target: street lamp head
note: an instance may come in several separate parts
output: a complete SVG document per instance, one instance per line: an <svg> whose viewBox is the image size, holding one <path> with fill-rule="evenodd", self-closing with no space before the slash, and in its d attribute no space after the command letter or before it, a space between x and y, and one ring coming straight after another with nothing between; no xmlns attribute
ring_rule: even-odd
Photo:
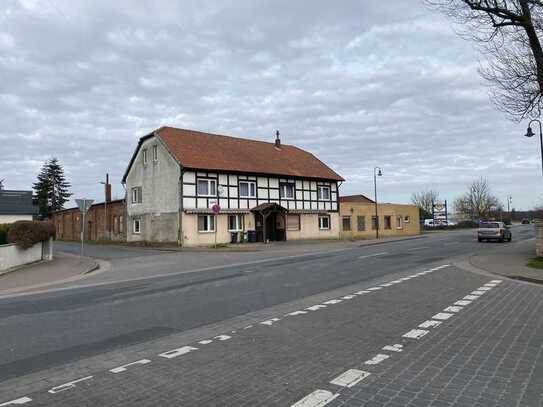
<svg viewBox="0 0 543 407"><path fill-rule="evenodd" d="M525 137L529 137L530 138L534 136L534 134L530 126L527 129L527 131L525 135Z"/></svg>
<svg viewBox="0 0 543 407"><path fill-rule="evenodd" d="M377 175L380 176L384 175L382 173L382 171L379 167Z"/></svg>

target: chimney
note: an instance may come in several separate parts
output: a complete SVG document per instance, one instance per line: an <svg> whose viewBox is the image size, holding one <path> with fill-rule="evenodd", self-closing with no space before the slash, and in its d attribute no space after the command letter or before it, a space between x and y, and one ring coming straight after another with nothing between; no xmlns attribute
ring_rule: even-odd
<svg viewBox="0 0 543 407"><path fill-rule="evenodd" d="M111 203L111 185L109 182L109 174L106 174L105 193L105 202L109 203L110 201Z"/></svg>
<svg viewBox="0 0 543 407"><path fill-rule="evenodd" d="M278 149L282 148L281 147L281 142L279 137L280 135L280 133L277 129L276 133L275 146Z"/></svg>

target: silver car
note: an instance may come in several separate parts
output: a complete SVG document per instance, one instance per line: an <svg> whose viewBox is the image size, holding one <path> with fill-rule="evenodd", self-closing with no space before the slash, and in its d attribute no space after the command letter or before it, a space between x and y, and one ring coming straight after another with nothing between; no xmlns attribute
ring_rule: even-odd
<svg viewBox="0 0 543 407"><path fill-rule="evenodd" d="M496 240L500 242L510 242L512 239L512 234L508 227L502 222L490 221L488 222L483 222L479 224L479 228L477 233L478 241L481 242L484 240Z"/></svg>

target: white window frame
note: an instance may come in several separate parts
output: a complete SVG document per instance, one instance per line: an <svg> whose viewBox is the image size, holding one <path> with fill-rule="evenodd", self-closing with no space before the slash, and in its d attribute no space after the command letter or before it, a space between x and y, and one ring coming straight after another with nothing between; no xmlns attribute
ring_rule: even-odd
<svg viewBox="0 0 543 407"><path fill-rule="evenodd" d="M411 216L408 215L404 216L403 224L404 223L410 223L410 217Z"/></svg>
<svg viewBox="0 0 543 407"><path fill-rule="evenodd" d="M239 196L241 198L256 198L257 194L257 186L255 181L250 181L242 180L238 182ZM241 184L247 184L248 191L248 195L242 195L241 192ZM254 195L251 195L251 190L253 187Z"/></svg>
<svg viewBox="0 0 543 407"><path fill-rule="evenodd" d="M139 219L133 219L133 224L132 233L135 234L141 234L141 220ZM137 224L137 228L136 226Z"/></svg>
<svg viewBox="0 0 543 407"><path fill-rule="evenodd" d="M131 196L131 202L133 205L142 203L142 187L132 187L131 190L132 195Z"/></svg>
<svg viewBox="0 0 543 407"><path fill-rule="evenodd" d="M244 218L242 214L229 214L228 217L228 231L231 232L238 232L243 231L244 225ZM235 216L236 220L236 224L237 228L233 229L230 228L230 218Z"/></svg>
<svg viewBox="0 0 543 407"><path fill-rule="evenodd" d="M215 233L216 223L215 215L197 215L197 225L198 233ZM203 230L200 230L200 225L199 218L201 217L206 217L207 219L207 229ZM212 224L213 222L213 228L211 229L210 227L211 223L210 219L213 219Z"/></svg>
<svg viewBox="0 0 543 407"><path fill-rule="evenodd" d="M330 230L330 222L331 220L329 215L319 215L318 218L319 226L319 230ZM325 228L323 225L322 219L327 219L327 222L328 224Z"/></svg>
<svg viewBox="0 0 543 407"><path fill-rule="evenodd" d="M396 218L396 229L398 230L402 230L403 228L403 216L399 215L397 215ZM398 223L399 220L399 225Z"/></svg>
<svg viewBox="0 0 543 407"><path fill-rule="evenodd" d="M296 191L295 190L295 184L293 183L288 182L284 182L279 184L279 195L280 199L289 200L294 200L295 198ZM292 195L291 197L287 197L284 193L283 191L287 192L286 191L287 186L288 187L292 188Z"/></svg>
<svg viewBox="0 0 543 407"><path fill-rule="evenodd" d="M204 178L197 178L196 183L196 190L197 196L204 197L216 197L217 195L217 181L216 179ZM208 187L208 191L211 191L210 185L214 183L214 186L215 194L200 194L199 191L199 183L201 182L207 182Z"/></svg>
<svg viewBox="0 0 543 407"><path fill-rule="evenodd" d="M153 154L153 160L154 162L158 162L158 145L154 144L156 145L153 145L153 150L152 148Z"/></svg>
<svg viewBox="0 0 543 407"><path fill-rule="evenodd" d="M318 200L321 201L329 201L331 198L331 188L328 186L318 186L317 189ZM328 189L328 196L329 197L325 198L322 196L322 191L326 189L327 191Z"/></svg>
<svg viewBox="0 0 543 407"><path fill-rule="evenodd" d="M147 150L145 147L142 151L142 160L144 165L146 165L148 163Z"/></svg>

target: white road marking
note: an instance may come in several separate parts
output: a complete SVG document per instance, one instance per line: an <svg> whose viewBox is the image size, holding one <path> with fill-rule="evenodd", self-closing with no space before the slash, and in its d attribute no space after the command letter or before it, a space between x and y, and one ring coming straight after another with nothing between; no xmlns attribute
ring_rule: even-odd
<svg viewBox="0 0 543 407"><path fill-rule="evenodd" d="M253 327L253 325L249 325L243 328L246 329L244 330L249 329Z"/></svg>
<svg viewBox="0 0 543 407"><path fill-rule="evenodd" d="M216 339L220 341L225 341L231 339L231 336L227 335L220 335L213 338Z"/></svg>
<svg viewBox="0 0 543 407"><path fill-rule="evenodd" d="M381 287L388 287L394 285L393 283L386 283L381 285L383 286Z"/></svg>
<svg viewBox="0 0 543 407"><path fill-rule="evenodd" d="M114 368L109 370L110 372L115 374L118 373L125 372L129 366L138 365L144 365L152 362L148 359L142 359L137 361Z"/></svg>
<svg viewBox="0 0 543 407"><path fill-rule="evenodd" d="M208 339L206 340L202 340L198 342L199 344L206 345L213 342L213 340Z"/></svg>
<svg viewBox="0 0 543 407"><path fill-rule="evenodd" d="M391 283L395 284L400 283L403 281L399 279L397 280L395 280L391 282Z"/></svg>
<svg viewBox="0 0 543 407"><path fill-rule="evenodd" d="M374 287L373 287L366 289L369 291L373 291L380 290L384 287L378 286Z"/></svg>
<svg viewBox="0 0 543 407"><path fill-rule="evenodd" d="M465 300L469 300L472 301L477 299L480 297L476 295L468 295L462 298Z"/></svg>
<svg viewBox="0 0 543 407"><path fill-rule="evenodd" d="M353 293L357 295L361 295L365 294L370 293L370 291L364 290L360 291Z"/></svg>
<svg viewBox="0 0 543 407"><path fill-rule="evenodd" d="M416 247L408 249L406 250L408 251L412 251L421 250L429 248L429 246L418 246L420 247Z"/></svg>
<svg viewBox="0 0 543 407"><path fill-rule="evenodd" d="M432 320L427 320L419 325L418 327L421 328L427 328L436 327L440 325L441 323L440 321Z"/></svg>
<svg viewBox="0 0 543 407"><path fill-rule="evenodd" d="M329 383L343 387L351 387L355 385L370 375L371 373L355 369L350 369L345 372L331 381Z"/></svg>
<svg viewBox="0 0 543 407"><path fill-rule="evenodd" d="M323 390L316 390L291 406L292 407L320 407L324 406L339 396L339 394L334 394L329 391Z"/></svg>
<svg viewBox="0 0 543 407"><path fill-rule="evenodd" d="M274 318L261 322L260 323L260 324L270 326L274 324L276 322L280 321L280 318Z"/></svg>
<svg viewBox="0 0 543 407"><path fill-rule="evenodd" d="M406 281L411 279L411 277L406 277L399 279L402 281Z"/></svg>
<svg viewBox="0 0 543 407"><path fill-rule="evenodd" d="M490 283L494 283L499 284L504 280L491 280Z"/></svg>
<svg viewBox="0 0 543 407"><path fill-rule="evenodd" d="M492 289L494 287L489 287L484 286L480 287L476 290L483 291L488 291Z"/></svg>
<svg viewBox="0 0 543 407"><path fill-rule="evenodd" d="M197 350L199 349L194 347L188 346L183 346L183 347L175 349L159 354L158 356L164 358L171 359L179 356L184 355L193 351Z"/></svg>
<svg viewBox="0 0 543 407"><path fill-rule="evenodd" d="M484 284L484 286L489 287L495 287L499 284L495 283L486 283L488 284Z"/></svg>
<svg viewBox="0 0 543 407"><path fill-rule="evenodd" d="M306 314L309 312L305 311L297 310L299 311L295 311L287 314L289 316L294 316Z"/></svg>
<svg viewBox="0 0 543 407"><path fill-rule="evenodd" d="M356 297L355 295L347 295L342 297L341 298L345 300L350 300Z"/></svg>
<svg viewBox="0 0 543 407"><path fill-rule="evenodd" d="M479 296L484 294L487 292L485 291L476 290L472 292L469 294L474 295L479 295Z"/></svg>
<svg viewBox="0 0 543 407"><path fill-rule="evenodd" d="M76 387L75 384L76 384L83 381L89 380L93 378L92 374L91 376L84 377L64 384L54 387L47 391L50 392L48 393L55 394Z"/></svg>
<svg viewBox="0 0 543 407"><path fill-rule="evenodd" d="M388 252L383 252L379 253L369 255L361 256L358 258L361 259L373 257L384 255L388 254Z"/></svg>
<svg viewBox="0 0 543 407"><path fill-rule="evenodd" d="M466 306L470 304L471 304L472 301L464 300L459 300L455 302L454 305L462 306Z"/></svg>
<svg viewBox="0 0 543 407"><path fill-rule="evenodd" d="M413 339L419 339L426 335L429 331L421 329L414 329L401 336L403 337Z"/></svg>
<svg viewBox="0 0 543 407"><path fill-rule="evenodd" d="M444 309L444 311L448 312L452 312L455 313L459 312L464 308L460 306L449 306Z"/></svg>
<svg viewBox="0 0 543 407"><path fill-rule="evenodd" d="M327 306L325 305L320 304L316 305L306 308L307 310L314 311L318 310L322 308L326 308Z"/></svg>
<svg viewBox="0 0 543 407"><path fill-rule="evenodd" d="M396 352L402 352L403 350L403 345L401 344L395 344L393 345L387 345L382 348L382 350Z"/></svg>
<svg viewBox="0 0 543 407"><path fill-rule="evenodd" d="M444 313L442 312L437 314L432 317L433 319L442 320L446 320L453 316L453 314L449 313Z"/></svg>
<svg viewBox="0 0 543 407"><path fill-rule="evenodd" d="M25 396L11 401L5 402L0 404L0 407L14 405L22 405L32 401L32 399L28 397Z"/></svg>
<svg viewBox="0 0 543 407"><path fill-rule="evenodd" d="M363 362L367 365L375 365L380 363L385 360L389 358L391 356L384 354L378 354L371 359L365 362Z"/></svg>
<svg viewBox="0 0 543 407"><path fill-rule="evenodd" d="M331 300L330 300L323 302L323 304L330 305L334 305L343 301L344 300L337 299L333 299Z"/></svg>

